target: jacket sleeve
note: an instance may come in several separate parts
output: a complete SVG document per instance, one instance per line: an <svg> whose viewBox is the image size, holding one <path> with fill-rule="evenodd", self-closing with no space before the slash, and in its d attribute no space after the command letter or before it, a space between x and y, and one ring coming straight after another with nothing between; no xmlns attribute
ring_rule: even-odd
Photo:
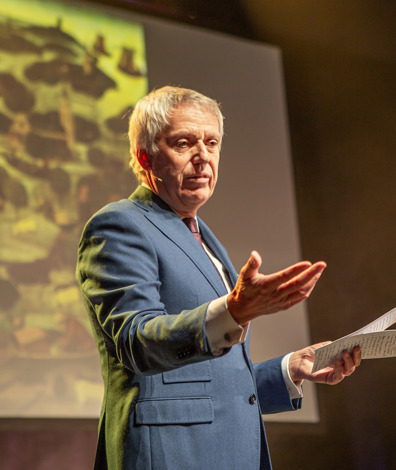
<svg viewBox="0 0 396 470"><path fill-rule="evenodd" d="M160 268L158 256L158 249L144 232L142 225L137 222L126 212L107 209L98 213L88 222L81 239L78 252L77 279L81 289L84 302L91 316L95 330L103 334L105 344L113 343L118 360L131 370L140 374L151 374L165 371L187 364L204 360L213 357L208 346L204 331L205 317L208 303L175 314L169 315L160 298Z"/></svg>
<svg viewBox="0 0 396 470"><path fill-rule="evenodd" d="M302 399L291 399L283 376L281 364L283 356L260 363L253 364L253 368L257 387L258 397L262 413L267 414L289 411L293 411L301 408Z"/></svg>

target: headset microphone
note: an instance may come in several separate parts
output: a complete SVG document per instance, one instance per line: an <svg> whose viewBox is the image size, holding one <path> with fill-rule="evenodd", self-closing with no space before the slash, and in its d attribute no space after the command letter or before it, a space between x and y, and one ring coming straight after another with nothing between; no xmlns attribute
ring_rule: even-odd
<svg viewBox="0 0 396 470"><path fill-rule="evenodd" d="M155 179L160 182L162 182L162 179L156 176L152 173L151 173L154 179Z"/></svg>

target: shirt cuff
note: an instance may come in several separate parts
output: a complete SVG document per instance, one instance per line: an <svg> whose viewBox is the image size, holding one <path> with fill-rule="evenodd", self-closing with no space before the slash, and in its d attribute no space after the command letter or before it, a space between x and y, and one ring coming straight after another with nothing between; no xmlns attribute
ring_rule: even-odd
<svg viewBox="0 0 396 470"><path fill-rule="evenodd" d="M234 345L242 343L245 341L248 331L249 323L243 327L239 325L228 311L227 302L227 295L214 300L209 303L205 323L205 331L212 353L216 356L223 354L225 349L229 348Z"/></svg>
<svg viewBox="0 0 396 470"><path fill-rule="evenodd" d="M281 364L282 369L282 373L291 399L297 399L303 397L302 384L297 385L292 381L289 370L289 362L292 352L283 357Z"/></svg>

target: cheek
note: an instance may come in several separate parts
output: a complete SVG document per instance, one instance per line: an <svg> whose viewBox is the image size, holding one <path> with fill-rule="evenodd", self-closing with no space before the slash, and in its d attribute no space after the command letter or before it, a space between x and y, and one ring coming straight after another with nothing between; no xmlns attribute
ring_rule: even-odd
<svg viewBox="0 0 396 470"><path fill-rule="evenodd" d="M212 178L210 185L210 190L213 192L217 182L217 177L213 177L215 178Z"/></svg>
<svg viewBox="0 0 396 470"><path fill-rule="evenodd" d="M182 178L185 173L188 173L187 169L188 165L188 161L186 162L180 158L179 159L173 160L167 164L169 173L177 177L178 178Z"/></svg>
<svg viewBox="0 0 396 470"><path fill-rule="evenodd" d="M176 165L171 162L169 162L169 160L164 159L162 161L160 160L159 159L156 163L156 167L155 169L158 174L162 174L163 177L173 179L171 180L177 179L180 172ZM153 168L154 170L154 165Z"/></svg>
<svg viewBox="0 0 396 470"><path fill-rule="evenodd" d="M219 163L217 159L211 166L212 166L212 171L214 178L215 182L216 182L218 175L218 167Z"/></svg>

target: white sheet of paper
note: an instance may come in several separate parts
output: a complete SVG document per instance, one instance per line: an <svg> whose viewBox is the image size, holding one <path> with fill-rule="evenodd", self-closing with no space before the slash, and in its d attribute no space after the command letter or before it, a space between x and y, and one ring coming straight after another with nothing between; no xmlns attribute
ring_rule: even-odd
<svg viewBox="0 0 396 470"><path fill-rule="evenodd" d="M369 359L391 357L396 357L396 330L383 331L396 322L396 307L359 330L358 330L329 344L316 349L315 354L315 360L313 368L313 372L329 366L337 359L342 359L342 352L347 349L348 351L352 352L355 346L360 346L362 354L362 359Z"/></svg>
<svg viewBox="0 0 396 470"><path fill-rule="evenodd" d="M376 332L383 331L396 322L396 307L381 316L372 322L358 330L346 336L347 337L353 336L359 334Z"/></svg>

